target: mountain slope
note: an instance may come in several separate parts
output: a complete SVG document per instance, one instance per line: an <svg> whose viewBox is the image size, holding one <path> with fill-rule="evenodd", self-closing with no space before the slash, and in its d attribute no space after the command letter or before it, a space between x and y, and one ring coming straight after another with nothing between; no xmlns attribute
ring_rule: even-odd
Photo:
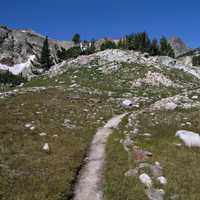
<svg viewBox="0 0 200 200"><path fill-rule="evenodd" d="M105 199L113 200L136 199L140 200L149 199L149 195L158 195L162 199L198 199L199 193L199 182L197 178L199 173L199 148L189 148L183 145L175 135L177 130L184 129L200 133L199 121L200 93L199 71L195 68L184 67L175 60L167 57L147 57L139 52L116 50L106 50L92 55L79 57L73 60L64 62L55 66L46 74L32 80L22 87L0 94L0 107L1 111L0 118L0 142L1 146L0 151L1 162L0 167L0 195L1 199L59 200L73 199L74 186L78 182L79 172L84 167L92 138L99 127L103 127L112 116L124 113L129 113L123 120L118 129L113 131L106 146L106 161L104 165L104 171L101 177L100 189L103 191ZM152 188L146 188L140 181L140 176L145 173L152 179ZM159 174L167 179L166 186L160 183L152 170L159 167L163 169ZM49 150L42 149L47 142Z"/></svg>
<svg viewBox="0 0 200 200"><path fill-rule="evenodd" d="M185 43L178 37L173 37L169 39L169 42L173 49L175 54L175 57L178 57L185 54L190 51L191 51L191 49L187 47Z"/></svg>

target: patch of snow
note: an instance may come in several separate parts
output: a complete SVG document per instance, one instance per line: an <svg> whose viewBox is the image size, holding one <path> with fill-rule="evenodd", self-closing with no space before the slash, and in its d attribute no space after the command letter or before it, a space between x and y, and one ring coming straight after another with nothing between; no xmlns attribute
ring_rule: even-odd
<svg viewBox="0 0 200 200"><path fill-rule="evenodd" d="M176 136L180 138L184 143L186 146L191 147L200 147L200 135L197 133L195 133L191 131L184 130L180 130L176 132Z"/></svg>
<svg viewBox="0 0 200 200"><path fill-rule="evenodd" d="M152 187L152 180L150 176L145 173L144 173L140 175L139 178L139 179L141 182L142 183L147 187L150 188Z"/></svg>
<svg viewBox="0 0 200 200"><path fill-rule="evenodd" d="M18 64L12 66L8 66L3 64L0 64L0 70L3 70L8 71L15 75L17 75L21 73L25 68L29 68L31 64L31 60L32 62L35 58L35 55L31 55L30 57L29 55L28 61L24 63Z"/></svg>

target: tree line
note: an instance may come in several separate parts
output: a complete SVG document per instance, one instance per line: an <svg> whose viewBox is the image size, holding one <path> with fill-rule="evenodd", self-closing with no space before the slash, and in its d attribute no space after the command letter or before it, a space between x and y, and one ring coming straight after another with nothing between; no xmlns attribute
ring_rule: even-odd
<svg viewBox="0 0 200 200"><path fill-rule="evenodd" d="M175 55L174 52L170 44L165 36L162 36L159 42L158 41L157 39L153 39L151 40L146 32L138 32L140 33L132 34L128 35L123 38L122 38L116 43L110 40L105 40L105 41L101 46L101 50L110 49L116 49L114 48L132 50L139 51L143 53L145 52L152 56L160 55L165 56L173 57L174 59Z"/></svg>
<svg viewBox="0 0 200 200"><path fill-rule="evenodd" d="M28 80L22 76L22 74L17 75L13 75L11 72L7 71L5 72L0 73L0 84L1 86L4 85L14 86L19 85L22 83L26 82Z"/></svg>
<svg viewBox="0 0 200 200"><path fill-rule="evenodd" d="M170 44L164 35L159 41L159 43L157 39L153 39L151 40L146 32L141 32L137 33L134 33L126 36L122 38L117 42L107 39L104 40L100 46L100 50L113 49L123 49L139 51L143 53L146 52L150 54L148 55L154 56L159 55L173 57L174 59L175 55L174 52ZM82 41L80 36L78 33L73 36L72 40L74 44L74 45L71 49L60 48L57 46L55 46L57 58L58 63L71 58L75 58L81 55L87 55L95 53L97 50L95 44L95 40L87 41L86 40ZM40 57L38 59L39 67L43 68L45 71L50 69L50 67L54 64L51 55L49 47L48 38L47 36L44 41L43 46Z"/></svg>

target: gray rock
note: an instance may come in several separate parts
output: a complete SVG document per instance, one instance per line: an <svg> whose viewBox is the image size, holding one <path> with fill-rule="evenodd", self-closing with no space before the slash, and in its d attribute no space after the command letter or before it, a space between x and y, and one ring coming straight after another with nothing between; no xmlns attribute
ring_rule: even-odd
<svg viewBox="0 0 200 200"><path fill-rule="evenodd" d="M125 176L130 177L132 177L133 175L133 177L138 175L138 173L139 169L137 168L133 169L131 169L126 172L125 175Z"/></svg>
<svg viewBox="0 0 200 200"><path fill-rule="evenodd" d="M11 29L4 26L0 26L0 64L2 64L13 67L13 65L27 62L28 58L32 55L40 55L41 50L44 42L45 36L41 35L31 30L29 30ZM65 47L66 49L73 46L73 43L67 42L60 42L55 40L49 39L49 46L51 51L51 55L53 58L55 63L56 59L57 61L56 52L57 48Z"/></svg>
<svg viewBox="0 0 200 200"><path fill-rule="evenodd" d="M158 177L162 176L163 174L163 170L161 166L159 165L153 165L149 167L151 168L150 169L151 171L153 176L157 178Z"/></svg>
<svg viewBox="0 0 200 200"><path fill-rule="evenodd" d="M175 57L181 56L182 55L190 51L191 51L191 49L187 47L185 43L178 37L171 37L173 38L169 39L169 42L174 51L175 55Z"/></svg>
<svg viewBox="0 0 200 200"><path fill-rule="evenodd" d="M162 189L158 189L150 188L145 191L145 192L149 199L150 200L163 200L164 198L164 194L165 194L163 190Z"/></svg>

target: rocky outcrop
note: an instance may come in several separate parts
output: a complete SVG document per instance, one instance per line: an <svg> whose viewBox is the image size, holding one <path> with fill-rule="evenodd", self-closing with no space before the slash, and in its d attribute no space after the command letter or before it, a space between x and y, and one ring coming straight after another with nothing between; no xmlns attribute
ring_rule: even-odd
<svg viewBox="0 0 200 200"><path fill-rule="evenodd" d="M191 51L191 49L187 47L185 43L179 38L178 37L174 37L170 39L169 38L169 42L173 49L175 54L175 57L178 57L190 51Z"/></svg>
<svg viewBox="0 0 200 200"><path fill-rule="evenodd" d="M31 30L9 29L10 28L0 26L0 62L1 64L5 64L9 66L16 64L22 63L27 61L29 56L33 55L37 55L40 53L43 43L45 36L42 35L35 32ZM55 58L55 49L57 45L58 49L60 47L69 48L73 46L73 44L74 43L65 41L65 42L49 39L49 44L51 52L53 58Z"/></svg>
<svg viewBox="0 0 200 200"><path fill-rule="evenodd" d="M40 55L41 50L44 42L45 36L42 35L30 30L10 29L4 26L0 26L0 65L7 69L10 67L15 67L15 66L23 63L23 64L27 63L30 58L31 57ZM69 48L74 45L73 44L72 42L63 42L50 39L49 40L49 44L51 52L52 57L56 62L56 48L64 47L65 49Z"/></svg>

